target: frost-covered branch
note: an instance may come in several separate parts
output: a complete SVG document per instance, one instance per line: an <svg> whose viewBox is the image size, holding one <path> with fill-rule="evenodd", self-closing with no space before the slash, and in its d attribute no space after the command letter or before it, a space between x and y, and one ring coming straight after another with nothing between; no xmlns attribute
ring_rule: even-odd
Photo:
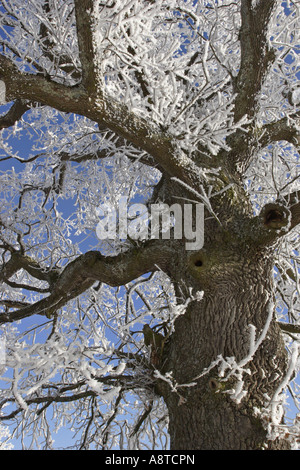
<svg viewBox="0 0 300 470"><path fill-rule="evenodd" d="M296 402L300 391L291 372L297 369L296 352L285 380L286 355L291 353L290 343L299 339L299 233L300 217L299 168L299 3L294 1L258 0L219 1L137 0L4 0L0 9L0 190L2 209L0 225L0 343L5 332L6 364L0 363L4 384L1 391L2 419L11 417L13 432L20 433L24 445L53 447L49 429L69 426L75 433L79 448L115 448L166 447L166 405L168 409L170 435L180 437L199 420L183 445L205 448L200 440L212 436L205 446L214 448L237 435L232 447L265 444L262 426L257 426L254 405L262 409L275 393L274 414L288 380L295 388L292 394ZM168 204L204 203L204 248L190 254L181 240L162 240L100 239L96 229L102 204L117 208L120 198L148 207L161 202ZM262 324L271 297L276 299L276 316L269 329ZM229 425L220 429L216 423Z"/></svg>
<svg viewBox="0 0 300 470"><path fill-rule="evenodd" d="M36 314L40 315L51 316L69 301L80 295L93 285L97 280L112 286L119 286L124 285L144 274L151 271L166 270L171 256L172 251L166 243L162 243L158 240L151 240L141 247L133 249L115 256L104 256L96 251L91 251L79 256L65 267L57 279L53 287L49 296L40 300L33 304L27 305L21 309L0 315L0 323L12 322ZM21 267L17 263L12 273Z"/></svg>
<svg viewBox="0 0 300 470"><path fill-rule="evenodd" d="M53 391L51 391L51 386L43 385L41 390L47 391L47 395L42 392L39 396L25 398L24 403L27 408L34 404L43 405L37 412L37 417L47 408L54 403L68 403L78 401L90 397L97 397L97 392L87 388L87 381L83 380L80 382L60 387L55 387ZM94 380L109 387L119 386L121 385L126 389L134 388L134 378L129 375L108 375L104 377L96 377ZM0 421L10 420L20 413L24 412L24 407L19 407L7 414L0 414ZM10 399L5 399L0 402L0 410L6 406L10 402L14 402L14 398Z"/></svg>
<svg viewBox="0 0 300 470"><path fill-rule="evenodd" d="M0 76L6 84L6 100L23 99L39 102L65 112L72 112L83 115L116 133L119 136L127 140L137 147L149 153L169 174L180 178L193 184L191 177L197 180L198 168L191 159L184 155L178 155L172 137L168 135L127 109L127 107L119 103L112 98L104 97L98 98L96 103L90 103L90 96L82 86L68 87L56 82L47 79L41 76L20 72L8 58L0 55Z"/></svg>

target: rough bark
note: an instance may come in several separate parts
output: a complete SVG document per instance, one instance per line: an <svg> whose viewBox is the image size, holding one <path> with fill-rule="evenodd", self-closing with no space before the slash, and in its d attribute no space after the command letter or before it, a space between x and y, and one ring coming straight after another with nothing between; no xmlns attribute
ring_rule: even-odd
<svg viewBox="0 0 300 470"><path fill-rule="evenodd" d="M173 388L163 379L154 380L155 391L163 396L169 411L169 428L172 449L180 450L197 449L280 449L288 447L288 443L277 441L268 441L264 422L257 412L266 406L281 382L286 371L286 357L281 330L273 318L265 338L253 356L242 366L247 370L243 374L245 397L237 404L229 392L237 385L237 378L233 375L225 382L218 376L218 364L205 374L206 369L221 356L226 360L233 357L239 364L249 355L251 325L255 326L255 340L257 341L274 311L272 275L274 263L274 246L293 215L286 207L279 204L266 205L259 217L252 217L251 206L243 190L236 183L230 191L225 191L213 199L213 209L222 221L222 225L206 210L205 239L204 248L198 252L188 252L185 247L185 240L177 240L172 242L152 240L121 255L113 257L105 257L96 251L88 252L71 262L60 272L42 269L36 262L20 253L13 253L1 273L3 280L7 279L19 269L25 269L34 276L48 281L51 295L32 305L26 305L14 311L1 315L1 322L15 321L34 314L51 316L71 299L76 297L90 287L98 280L113 286L126 284L145 272L161 269L169 275L175 287L178 302L186 302L192 287L192 294L203 290L203 300L191 300L186 312L176 320L174 332L169 336L163 348L163 356L152 355L156 362L151 364L163 374L172 373ZM184 199L189 196L180 183L166 177L155 196L169 202L179 195ZM216 180L216 190L228 183L224 175Z"/></svg>
<svg viewBox="0 0 300 470"><path fill-rule="evenodd" d="M137 148L146 152L163 173L162 181L154 191L155 197L169 203L198 195L201 203L201 191L218 195L211 198L211 212L207 211L204 248L199 252L186 252L184 239L173 244L150 242L115 257L106 257L97 252L87 252L68 264L60 271L46 268L24 254L7 247L12 257L1 267L0 280L6 283L19 269L25 269L31 276L49 283L49 296L32 305L13 305L16 310L1 314L0 323L16 321L34 314L51 316L60 308L92 286L96 280L115 286L124 285L144 273L161 269L169 275L175 287L178 302L185 302L191 292L204 291L203 299L190 302L184 315L177 317L174 330L161 348L162 357L155 356L156 366L162 374L172 374L170 382L160 379L154 380L156 392L163 396L169 412L169 427L172 449L279 449L288 448L288 444L280 441L269 442L264 423L258 412L265 407L281 382L286 370L286 357L281 330L273 317L269 326L270 313L274 314L272 277L274 245L279 238L300 223L299 191L265 208L258 217L253 217L251 205L243 188L243 172L257 151L280 138L299 145L298 113L291 124L286 118L257 129L254 119L245 131L238 130L227 139L230 149L222 150L217 156L205 157L200 147L192 158L178 149L175 137L131 111L123 104L103 93L99 64L93 48L93 32L91 12L94 4L91 0L75 0L75 6L78 43L81 66L81 83L75 86L66 86L40 74L36 75L21 72L8 57L0 54L0 77L6 84L6 99L16 101L10 111L0 119L0 128L5 128L15 123L29 108L30 103L40 103L62 111L83 115ZM254 118L265 77L274 58L274 52L268 48L267 26L276 2L272 0L257 2L254 8L250 0L241 0L241 61L238 75L231 81L235 94L235 123L247 115ZM233 400L231 391L236 386L237 378L234 374L226 382L218 374L218 365L204 372L218 357L233 358L245 368L243 374L245 397L239 402ZM256 341L268 325L266 336L248 362L252 334L255 327ZM147 84L139 71L136 78L144 96L147 96ZM81 154L78 160L91 157ZM62 162L70 157L62 154ZM134 57L134 51L127 51Z"/></svg>
<svg viewBox="0 0 300 470"><path fill-rule="evenodd" d="M237 379L233 377L224 382L218 375L218 365L197 379L221 354L224 358L235 357L238 363L248 356L250 345L250 325L256 326L256 340L260 336L267 321L272 305L272 264L265 254L248 251L244 249L240 255L237 250L231 253L220 250L213 263L209 258L200 266L196 266L197 260L204 258L193 255L187 264L187 269L196 280L194 284L195 288L204 288L204 298L200 301L192 301L185 314L177 319L174 332L167 345L163 359L163 372L172 371L172 377L177 384L195 383L192 387L178 387L178 393L173 392L167 384L161 384L162 392L168 407L170 423L171 449L225 450L240 449L284 448L286 444L279 442L267 442L265 429L255 410L261 410L266 404L266 396L271 397L282 379L286 369L286 358L284 346L278 326L273 319L265 339L245 369L251 369L251 374L244 373L244 388L247 394L238 405L228 393L235 385Z"/></svg>
<svg viewBox="0 0 300 470"><path fill-rule="evenodd" d="M189 302L186 313L176 319L174 332L167 338L159 368L165 378L170 372L172 386L165 380L158 379L157 390L166 402L169 414L169 429L172 449L224 450L241 449L248 450L289 448L289 443L279 440L271 441L267 439L266 425L259 413L268 403L281 383L286 372L287 357L280 327L275 321L273 281L274 250L282 229L283 235L289 220L289 211L279 204L266 205L259 217L253 218L247 199L243 191L239 191L238 200L228 192L215 201L214 208L224 223L220 225L215 219L206 220L204 248L198 252L187 252L180 241L169 266L169 273L174 284L179 302L184 302L189 295L185 286L191 287L193 296L198 291L204 291L203 299ZM234 358L238 364L243 364L243 390L246 394L240 402L233 399L231 391L237 386L237 378L233 374L226 380L218 375L220 363L205 372L221 355L223 359ZM257 343L267 326L267 334L253 355L250 354L251 342L251 330L255 328L255 342Z"/></svg>

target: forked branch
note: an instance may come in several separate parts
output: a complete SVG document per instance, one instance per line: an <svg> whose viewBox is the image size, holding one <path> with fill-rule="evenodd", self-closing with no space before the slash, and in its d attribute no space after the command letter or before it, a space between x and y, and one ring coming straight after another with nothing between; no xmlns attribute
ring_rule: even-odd
<svg viewBox="0 0 300 470"><path fill-rule="evenodd" d="M47 316L51 316L68 302L81 294L91 287L96 281L100 281L112 286L121 286L146 273L156 271L159 269L167 271L169 262L172 256L172 251L166 241L150 240L140 247L132 249L116 256L103 256L99 251L91 251L79 256L65 267L56 281L49 296L42 299L33 304L28 305L15 311L0 314L0 323L11 322L36 314Z"/></svg>
<svg viewBox="0 0 300 470"><path fill-rule="evenodd" d="M63 112L69 112L85 116L103 127L107 128L139 149L143 150L153 157L158 164L170 175L178 178L193 187L199 187L199 168L192 160L185 155L176 153L176 143L172 137L128 109L125 105L118 102L111 97L97 96L97 100L90 100L90 93L82 86L68 87L39 75L20 72L8 57L0 55L0 78L6 83L6 101L21 99L41 103Z"/></svg>

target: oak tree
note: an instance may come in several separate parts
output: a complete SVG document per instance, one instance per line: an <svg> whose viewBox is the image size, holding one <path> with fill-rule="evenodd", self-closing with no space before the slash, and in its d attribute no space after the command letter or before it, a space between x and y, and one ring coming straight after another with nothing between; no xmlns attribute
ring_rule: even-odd
<svg viewBox="0 0 300 470"><path fill-rule="evenodd" d="M297 381L299 333L299 235L300 213L299 168L300 119L299 62L299 1L263 0L27 0L4 0L0 1L1 193L0 242L1 260L0 320L6 360L1 362L1 422L25 448L56 448L55 432L70 428L75 449L96 449L287 449L296 448L299 430L297 415L287 416L288 406L300 396ZM127 198L128 206L138 202L149 208L153 203L204 205L204 246L198 250L188 250L185 237L97 239L96 231L101 203L116 208L122 196Z"/></svg>

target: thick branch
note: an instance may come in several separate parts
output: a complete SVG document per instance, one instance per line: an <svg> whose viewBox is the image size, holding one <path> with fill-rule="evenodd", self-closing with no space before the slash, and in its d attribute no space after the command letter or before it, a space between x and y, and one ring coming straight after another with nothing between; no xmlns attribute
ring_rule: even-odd
<svg viewBox="0 0 300 470"><path fill-rule="evenodd" d="M144 411L140 417L135 425L133 430L130 435L130 437L132 437L137 434L142 425L150 414L152 410L153 406L153 401L151 400L149 404L146 406Z"/></svg>
<svg viewBox="0 0 300 470"><path fill-rule="evenodd" d="M287 323L281 322L277 322L281 330L285 332L290 333L299 334L300 332L300 325L298 325Z"/></svg>
<svg viewBox="0 0 300 470"><path fill-rule="evenodd" d="M7 58L0 54L0 78L4 80L6 85L7 100L23 99L41 103L64 112L71 112L76 114L83 115L109 129L138 148L143 150L153 157L158 164L171 176L176 177L193 188L197 190L201 181L201 176L198 166L184 154L176 151L176 143L173 137L163 132L158 128L151 125L148 121L128 110L127 106L118 102L111 97L99 96L95 99L90 100L90 96L83 86L68 87L41 76L20 72L14 64Z"/></svg>
<svg viewBox="0 0 300 470"><path fill-rule="evenodd" d="M17 99L9 110L6 114L0 117L0 129L8 128L9 127L14 125L23 115L26 111L30 109L30 104L27 103L21 100Z"/></svg>
<svg viewBox="0 0 300 470"><path fill-rule="evenodd" d="M57 280L50 295L33 304L9 313L4 313L0 315L0 323L11 322L36 314L50 316L69 301L81 294L93 285L95 281L100 281L112 286L118 286L123 285L150 271L157 271L158 269L167 270L168 264L172 256L172 251L165 241L154 240L150 240L143 246L128 251L117 256L109 257L103 256L99 251L91 251L81 255L67 265Z"/></svg>
<svg viewBox="0 0 300 470"><path fill-rule="evenodd" d="M93 36L93 15L94 3L98 3L91 0L75 0L75 8L78 44L79 48L79 54L82 67L82 83L85 89L89 91L91 95L93 95L100 91L99 88L101 81L99 74L99 70L97 70L98 61L95 54L94 45L95 39Z"/></svg>
<svg viewBox="0 0 300 470"><path fill-rule="evenodd" d="M11 60L0 54L0 77L5 82L6 88L6 101L25 100L42 103L53 107L62 111L75 113L79 111L79 107L81 103L87 96L82 87L68 87L56 82L52 81L41 75L37 75L26 73L22 73Z"/></svg>
<svg viewBox="0 0 300 470"><path fill-rule="evenodd" d="M252 6L252 0L241 0L241 12L242 24L240 32L241 58L241 64L239 72L235 82L235 91L237 95L235 106L235 122L239 121L246 114L250 117L254 115L256 108L256 101L265 77L270 65L275 59L274 51L268 49L267 40L267 33L268 25L276 0L261 0L256 7Z"/></svg>
<svg viewBox="0 0 300 470"><path fill-rule="evenodd" d="M300 224L300 191L296 191L284 197L285 201L286 201L290 211L291 215L290 226L290 230L299 224Z"/></svg>
<svg viewBox="0 0 300 470"><path fill-rule="evenodd" d="M292 144L299 149L300 147L300 135L299 131L300 119L300 114L296 113L288 117L283 118L276 122L264 125L261 129L258 130L259 138L258 136L259 143L262 148L267 146L274 142L279 141L286 141Z"/></svg>
<svg viewBox="0 0 300 470"><path fill-rule="evenodd" d="M292 228L300 224L300 202L291 207L292 219L291 224L291 228Z"/></svg>
<svg viewBox="0 0 300 470"><path fill-rule="evenodd" d="M31 275L37 279L48 282L50 286L55 282L58 276L59 272L57 269L45 269L38 264L34 259L28 256L22 254L18 252L13 252L10 259L1 267L0 272L0 282L5 282L12 276L21 269L25 270Z"/></svg>

